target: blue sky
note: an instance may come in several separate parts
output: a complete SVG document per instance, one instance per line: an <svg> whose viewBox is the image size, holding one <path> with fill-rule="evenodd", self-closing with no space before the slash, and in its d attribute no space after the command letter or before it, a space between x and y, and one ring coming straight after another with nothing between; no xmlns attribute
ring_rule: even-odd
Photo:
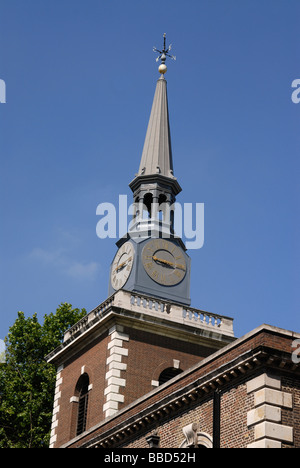
<svg viewBox="0 0 300 468"><path fill-rule="evenodd" d="M299 331L299 276L300 253L299 247L300 105L293 104L291 83L300 76L299 37L300 4L298 0L171 0L105 0L0 0L0 75L7 87L6 104L0 104L0 154L1 158L0 189L0 338L4 338L20 310L31 316L36 311L42 320L43 315L54 311L61 302L70 302L75 307L93 308L107 298L109 266L116 251L114 239L100 240L96 235L96 206L103 202L117 203L119 194L132 195L128 186L138 169L158 73L152 46L162 47L162 33L167 32L167 43L172 42L177 61L168 63L167 79L174 164L174 171L183 189L177 201L205 203L205 242L202 249L189 251L192 259L191 290L192 306L235 318L235 335L240 336L264 323Z"/></svg>

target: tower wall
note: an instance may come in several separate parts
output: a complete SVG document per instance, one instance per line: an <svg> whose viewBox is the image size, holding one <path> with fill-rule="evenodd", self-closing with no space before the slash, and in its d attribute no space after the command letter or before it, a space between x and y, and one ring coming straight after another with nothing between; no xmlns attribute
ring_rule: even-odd
<svg viewBox="0 0 300 468"><path fill-rule="evenodd" d="M159 386L161 373L167 370L170 377L190 368L222 347L234 340L230 319L223 318L222 324L219 316L206 315L203 311L185 308L180 305L145 296L140 296L131 292L120 291L91 312L73 327L66 332L64 343L48 356L48 362L55 363L58 369L50 447L60 447L77 436L77 425L79 406L78 382L85 373L89 380L88 405L85 430L89 430L102 421L113 416L123 409Z"/></svg>

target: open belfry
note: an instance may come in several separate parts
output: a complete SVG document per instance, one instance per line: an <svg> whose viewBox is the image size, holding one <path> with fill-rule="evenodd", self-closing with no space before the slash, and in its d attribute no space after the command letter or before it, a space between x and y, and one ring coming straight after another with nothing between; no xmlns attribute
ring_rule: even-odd
<svg viewBox="0 0 300 468"><path fill-rule="evenodd" d="M117 249L110 268L108 298L67 331L62 344L47 356L47 361L57 366L57 374L50 444L52 448L300 448L300 360L296 350L300 334L264 324L239 339L235 338L232 318L191 307L190 290L191 261L183 241L174 230L174 203L181 190L173 165L168 106L165 59L172 57L164 34L164 44L159 56L159 74L138 172L129 185L133 193L134 212L128 233L116 243Z"/></svg>

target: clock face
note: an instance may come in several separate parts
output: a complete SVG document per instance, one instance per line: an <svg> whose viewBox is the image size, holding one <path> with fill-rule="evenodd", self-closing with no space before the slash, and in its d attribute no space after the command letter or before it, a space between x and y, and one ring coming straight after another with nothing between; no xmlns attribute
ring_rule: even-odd
<svg viewBox="0 0 300 468"><path fill-rule="evenodd" d="M148 275L156 282L162 285L169 286L175 285L181 282L185 276L187 268L184 255L181 249L171 242L164 239L153 239L144 246L142 253L142 259L143 265Z"/></svg>
<svg viewBox="0 0 300 468"><path fill-rule="evenodd" d="M133 246L130 242L126 242L118 251L114 259L111 272L111 281L112 287L116 290L122 288L125 284L129 276L132 269L134 257L134 250Z"/></svg>

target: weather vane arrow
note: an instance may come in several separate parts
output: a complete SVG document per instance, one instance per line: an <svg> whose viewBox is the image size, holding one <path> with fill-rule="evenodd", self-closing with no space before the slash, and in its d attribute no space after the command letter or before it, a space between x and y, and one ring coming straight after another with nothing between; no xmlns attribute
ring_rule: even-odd
<svg viewBox="0 0 300 468"><path fill-rule="evenodd" d="M157 62L160 60L161 60L161 64L159 67L159 71L161 74L165 74L167 70L167 66L165 64L167 56L173 60L176 60L176 56L169 54L172 48L172 44L169 45L167 49L166 46L166 34L165 32L163 36L164 40L163 49L161 50L159 50L155 47L153 47L153 51L157 53L159 53L159 55L156 60Z"/></svg>

